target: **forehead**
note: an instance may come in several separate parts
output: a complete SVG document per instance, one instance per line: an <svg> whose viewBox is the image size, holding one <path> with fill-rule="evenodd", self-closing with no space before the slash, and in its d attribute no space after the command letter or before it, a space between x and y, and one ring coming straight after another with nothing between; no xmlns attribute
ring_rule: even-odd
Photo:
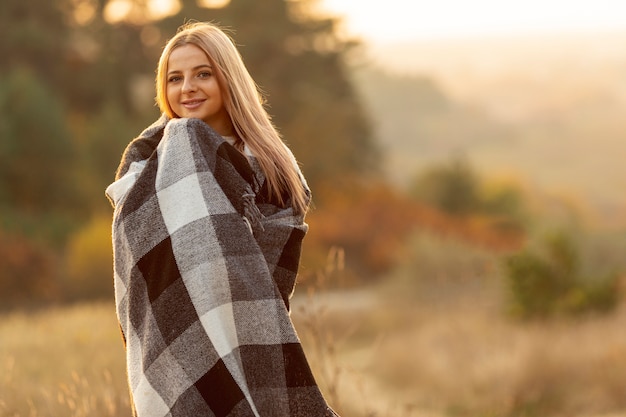
<svg viewBox="0 0 626 417"><path fill-rule="evenodd" d="M189 68L193 68L202 65L210 65L209 59L206 53L196 45L190 44L186 44L173 49L168 59L168 71L180 71Z"/></svg>

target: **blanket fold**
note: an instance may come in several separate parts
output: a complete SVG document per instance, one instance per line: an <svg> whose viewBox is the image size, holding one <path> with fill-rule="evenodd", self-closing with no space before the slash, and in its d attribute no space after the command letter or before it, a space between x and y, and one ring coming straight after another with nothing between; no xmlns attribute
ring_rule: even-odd
<svg viewBox="0 0 626 417"><path fill-rule="evenodd" d="M295 215L291 207L277 207L261 193L263 176L254 160L249 160L199 119L171 119L161 118L128 145L114 181L105 192L114 207L113 223L114 273L116 310L126 347L128 377L134 412L137 417L242 416L335 416L318 389L289 316L289 298L293 290L299 262L301 242L307 230L303 216Z"/></svg>

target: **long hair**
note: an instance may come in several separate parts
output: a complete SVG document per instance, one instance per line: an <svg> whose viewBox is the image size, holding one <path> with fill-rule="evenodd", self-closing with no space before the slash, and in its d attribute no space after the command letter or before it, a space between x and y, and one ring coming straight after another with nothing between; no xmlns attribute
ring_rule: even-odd
<svg viewBox="0 0 626 417"><path fill-rule="evenodd" d="M212 66L223 98L225 108L230 117L237 135L252 151L265 175L269 194L283 205L289 204L288 197L296 213L304 214L308 206L308 197L295 158L282 140L264 106L265 101L258 88L244 64L240 54L231 38L221 29L212 23L200 22L193 22L182 25L174 37L168 41L162 53L158 64L156 80L156 100L160 110L171 118L178 117L173 111L167 99L167 68L169 58L173 50L181 46L191 44L203 50Z"/></svg>

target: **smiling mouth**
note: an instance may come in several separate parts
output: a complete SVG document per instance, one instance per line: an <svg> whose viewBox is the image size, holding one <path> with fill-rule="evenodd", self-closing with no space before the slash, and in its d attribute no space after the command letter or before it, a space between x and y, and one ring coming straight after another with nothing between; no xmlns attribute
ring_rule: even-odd
<svg viewBox="0 0 626 417"><path fill-rule="evenodd" d="M188 100L181 102L181 105L186 108L186 109L191 110L198 108L205 100L206 99L197 99L193 100Z"/></svg>

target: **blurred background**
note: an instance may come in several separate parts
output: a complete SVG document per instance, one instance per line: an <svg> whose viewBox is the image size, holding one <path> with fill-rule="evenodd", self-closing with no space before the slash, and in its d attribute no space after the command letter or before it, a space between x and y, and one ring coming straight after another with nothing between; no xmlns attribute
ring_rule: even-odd
<svg viewBox="0 0 626 417"><path fill-rule="evenodd" d="M0 417L51 416L129 416L124 354L114 312L110 228L112 210L104 195L127 143L158 117L154 89L155 64L166 41L185 20L213 21L230 30L250 71L268 98L268 112L301 163L315 197L291 314L322 390L342 416L626 417L626 347L624 291L626 280L626 5L619 1L475 1L239 0L1 0L0 9Z"/></svg>

